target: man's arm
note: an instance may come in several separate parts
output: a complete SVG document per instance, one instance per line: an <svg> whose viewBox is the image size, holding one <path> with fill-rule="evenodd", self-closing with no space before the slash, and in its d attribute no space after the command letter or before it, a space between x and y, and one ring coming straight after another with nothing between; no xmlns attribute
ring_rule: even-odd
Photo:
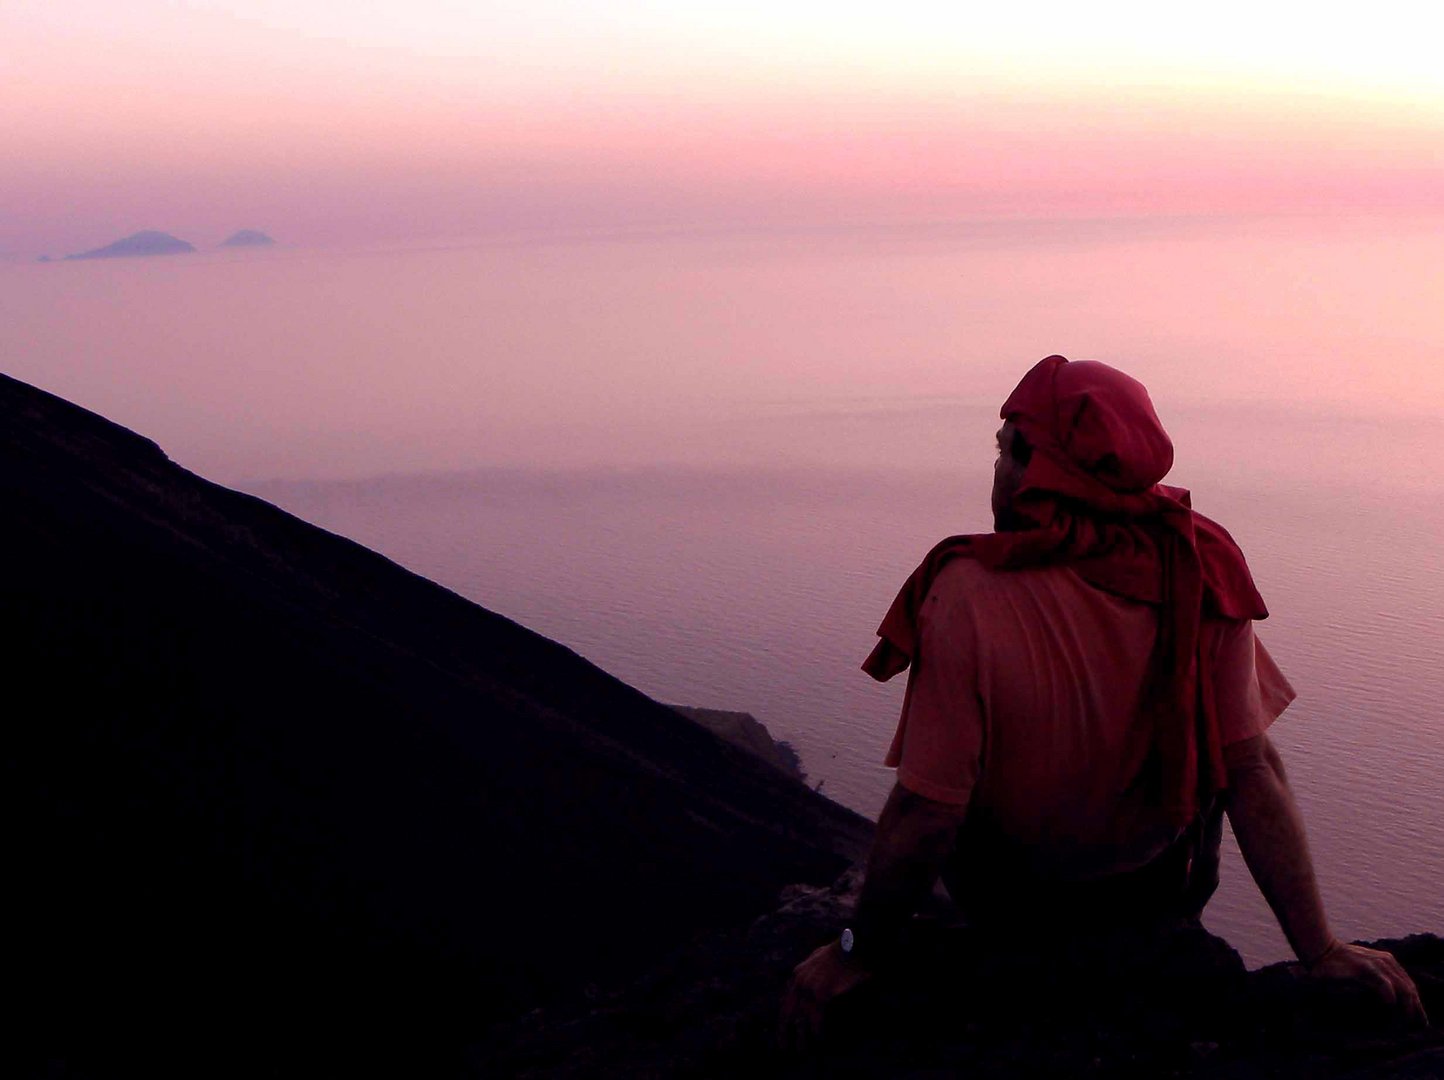
<svg viewBox="0 0 1444 1080"><path fill-rule="evenodd" d="M946 804L921 796L896 783L880 816L852 925L857 944L855 956L845 955L836 941L823 945L797 966L783 1002L780 1035L784 1043L800 1047L818 1032L826 1003L871 977L875 963L884 962L899 945L912 915L931 891L951 850L967 806Z"/></svg>
<svg viewBox="0 0 1444 1080"><path fill-rule="evenodd" d="M927 799L896 782L881 813L852 925L859 954L871 963L883 960L899 946L910 919L934 887L945 862L952 851L968 807Z"/></svg>
<svg viewBox="0 0 1444 1080"><path fill-rule="evenodd" d="M1357 980L1413 1019L1427 1023L1416 985L1391 954L1341 942L1330 930L1314 874L1301 815L1288 784L1280 755L1264 734L1227 747L1228 773L1227 813L1244 860L1296 954L1314 976Z"/></svg>

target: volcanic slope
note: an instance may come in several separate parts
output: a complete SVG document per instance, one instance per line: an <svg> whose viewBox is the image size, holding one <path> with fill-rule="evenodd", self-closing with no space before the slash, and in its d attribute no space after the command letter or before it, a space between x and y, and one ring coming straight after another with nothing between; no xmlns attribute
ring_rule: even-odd
<svg viewBox="0 0 1444 1080"><path fill-rule="evenodd" d="M276 1066L267 1046L310 1047L334 1066L338 1046L362 1057L388 1044L416 1071L416 1034L513 1012L570 988L622 978L704 929L735 925L772 908L783 885L830 882L865 849L871 825L553 643L353 543L179 468L153 442L45 392L0 375L0 595L13 632L5 654L11 775L21 823L8 868L19 938L10 972L32 991L21 1029L44 1060L128 1061L166 1071L156 1048L230 1046L235 1067ZM215 1073L214 1055L183 1065Z"/></svg>

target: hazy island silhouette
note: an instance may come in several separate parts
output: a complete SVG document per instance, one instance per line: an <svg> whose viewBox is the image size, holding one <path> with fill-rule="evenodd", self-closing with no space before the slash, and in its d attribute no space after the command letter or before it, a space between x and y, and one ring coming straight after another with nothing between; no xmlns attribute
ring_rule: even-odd
<svg viewBox="0 0 1444 1080"><path fill-rule="evenodd" d="M80 260L143 257L192 253L198 251L194 245L169 233L157 230L142 230L95 249L65 256L65 260ZM275 240L267 234L257 229L245 228L236 231L220 242L219 247L230 248L262 247L275 245ZM39 261L53 261L47 256L41 256Z"/></svg>
<svg viewBox="0 0 1444 1080"><path fill-rule="evenodd" d="M274 238L259 230L246 228L238 230L221 242L220 247L243 247L270 246L275 244Z"/></svg>
<svg viewBox="0 0 1444 1080"><path fill-rule="evenodd" d="M107 245L84 252L66 256L66 260L75 260L138 257L192 253L197 250L193 245L168 233L156 230L143 230L117 240Z"/></svg>

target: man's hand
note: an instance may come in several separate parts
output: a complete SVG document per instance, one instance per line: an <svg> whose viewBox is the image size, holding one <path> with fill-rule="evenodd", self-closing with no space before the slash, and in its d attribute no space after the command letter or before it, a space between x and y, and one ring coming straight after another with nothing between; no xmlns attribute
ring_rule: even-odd
<svg viewBox="0 0 1444 1080"><path fill-rule="evenodd" d="M1290 790L1280 757L1265 734L1227 747L1229 774L1228 814L1244 860L1300 959L1315 957L1306 967L1316 977L1354 981L1412 1020L1428 1024L1416 986L1397 960L1388 953L1340 942L1329 930L1310 859L1301 815Z"/></svg>
<svg viewBox="0 0 1444 1080"><path fill-rule="evenodd" d="M1366 988L1387 1004L1400 1012L1411 1022L1426 1026L1429 1022L1415 983L1395 957L1387 952L1336 941L1306 970L1314 977L1353 981Z"/></svg>
<svg viewBox="0 0 1444 1080"><path fill-rule="evenodd" d="M872 958L888 955L897 948L897 928L904 927L936 882L943 861L951 851L968 806L936 802L895 784L880 817L852 925L870 946L879 950ZM826 1004L871 978L873 971L842 951L837 941L816 950L796 968L784 998L779 1026L779 1042L786 1047L804 1049L820 1033Z"/></svg>
<svg viewBox="0 0 1444 1080"><path fill-rule="evenodd" d="M793 977L784 996L778 1028L779 1044L785 1048L801 1051L813 1043L821 1031L824 1012L829 1002L871 978L872 972L844 954L836 941L817 949L794 969Z"/></svg>

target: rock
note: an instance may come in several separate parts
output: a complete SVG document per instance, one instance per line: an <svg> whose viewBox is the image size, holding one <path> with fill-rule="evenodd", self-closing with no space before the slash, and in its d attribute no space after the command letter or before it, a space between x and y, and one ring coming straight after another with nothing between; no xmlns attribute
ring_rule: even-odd
<svg viewBox="0 0 1444 1080"><path fill-rule="evenodd" d="M103 247L65 257L70 260L135 257L190 253L196 250L193 245L164 232L149 230L135 233Z"/></svg>
<svg viewBox="0 0 1444 1080"><path fill-rule="evenodd" d="M1377 1080L1444 1076L1444 1029L1404 1031L1345 988L1305 979L1294 964L1248 972L1231 946L1198 926L1125 931L1081 942L985 934L960 925L955 914L937 906L915 922L912 945L898 966L830 1008L821 1045L809 1054L786 1054L776 1047L778 1005L792 968L816 946L833 938L850 912L862 876L857 866L831 886L788 889L779 908L740 931L709 935L678 951L642 978L598 999L540 1010L522 1023L494 1027L472 1050L472 1075L557 1079L739 1076L897 1080L960 1076L999 1080L1033 1076L1239 1080L1306 1076ZM1432 934L1370 944L1394 952L1418 982L1432 1016L1444 1015L1444 941Z"/></svg>
<svg viewBox="0 0 1444 1080"><path fill-rule="evenodd" d="M765 725L747 713L673 705L678 712L734 745L751 753L759 759L802 781L806 781L799 757L794 748L785 741L774 740Z"/></svg>
<svg viewBox="0 0 1444 1080"><path fill-rule="evenodd" d="M276 243L271 237L261 231L250 229L241 229L231 235L221 242L221 247L236 247L269 246Z"/></svg>

